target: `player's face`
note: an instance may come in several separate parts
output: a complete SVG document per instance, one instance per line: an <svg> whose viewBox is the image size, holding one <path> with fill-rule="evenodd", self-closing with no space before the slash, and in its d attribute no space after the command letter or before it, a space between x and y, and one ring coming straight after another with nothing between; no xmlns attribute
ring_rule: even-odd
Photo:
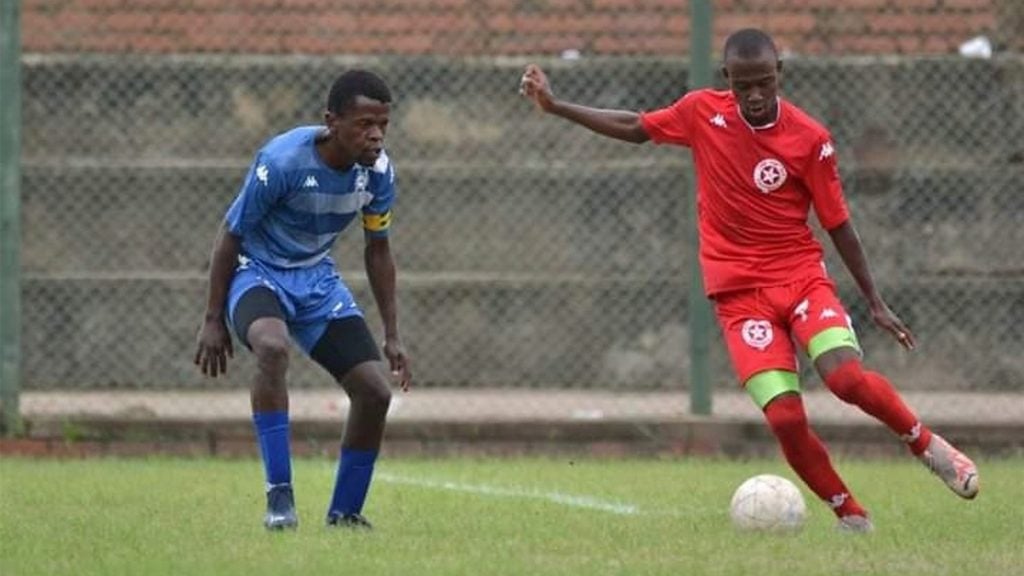
<svg viewBox="0 0 1024 576"><path fill-rule="evenodd" d="M341 114L328 113L327 121L334 144L348 158L353 158L360 164L371 167L379 157L384 145L384 140L389 121L390 105L364 96L357 96L351 105Z"/></svg>
<svg viewBox="0 0 1024 576"><path fill-rule="evenodd" d="M781 71L781 65L773 51L767 50L756 58L742 58L732 55L726 60L723 72L729 81L730 87L740 107L742 114L752 126L762 126L775 120L777 116L777 101L779 78Z"/></svg>

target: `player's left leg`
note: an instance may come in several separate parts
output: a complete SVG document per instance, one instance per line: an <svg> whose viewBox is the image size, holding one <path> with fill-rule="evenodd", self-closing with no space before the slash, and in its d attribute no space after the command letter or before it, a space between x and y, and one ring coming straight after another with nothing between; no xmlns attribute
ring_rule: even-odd
<svg viewBox="0 0 1024 576"><path fill-rule="evenodd" d="M391 394L388 377L376 345L362 316L354 315L330 321L323 335L311 351L310 356L330 373L342 387L350 399L350 407L343 437L334 490L327 514L327 524L370 529L370 524L361 514L370 487L374 466L381 446Z"/></svg>
<svg viewBox="0 0 1024 576"><path fill-rule="evenodd" d="M823 382L840 399L859 408L885 424L906 443L912 453L920 459L956 493L965 498L972 498L977 494L978 482L977 469L971 461L924 425L910 409L887 378L880 374L863 368L859 344L843 307L830 283L823 283L809 290L796 309L800 311L793 319L794 333L806 350Z"/></svg>
<svg viewBox="0 0 1024 576"><path fill-rule="evenodd" d="M976 497L979 487L979 477L977 467L969 458L923 424L909 408L887 378L880 374L863 368L858 352L848 347L840 347L824 352L815 359L815 366L828 388L840 399L856 406L885 424L905 442L913 453L955 493L963 498L970 499Z"/></svg>
<svg viewBox="0 0 1024 576"><path fill-rule="evenodd" d="M298 304L295 319L289 326L293 338L309 356L332 375L349 397L350 405L341 447L335 486L327 517L328 524L370 529L370 524L361 514L382 440L391 394L389 379L376 343L350 291L342 281L330 261L326 260L304 273L302 280L289 286Z"/></svg>

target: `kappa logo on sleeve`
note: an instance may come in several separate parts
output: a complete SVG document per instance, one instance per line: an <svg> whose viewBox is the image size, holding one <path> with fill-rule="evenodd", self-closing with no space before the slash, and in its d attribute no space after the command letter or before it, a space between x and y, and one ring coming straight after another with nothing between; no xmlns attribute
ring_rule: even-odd
<svg viewBox="0 0 1024 576"><path fill-rule="evenodd" d="M256 169L256 176L259 181L264 185L268 185L269 171L268 167L264 164L260 164Z"/></svg>
<svg viewBox="0 0 1024 576"><path fill-rule="evenodd" d="M822 146L819 153L819 161L823 161L833 156L835 152L833 144L830 142L825 142Z"/></svg>

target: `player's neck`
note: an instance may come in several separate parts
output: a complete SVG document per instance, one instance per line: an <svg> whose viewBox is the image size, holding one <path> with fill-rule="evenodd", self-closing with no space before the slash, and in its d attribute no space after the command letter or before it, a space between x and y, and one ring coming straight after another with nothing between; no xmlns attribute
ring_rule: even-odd
<svg viewBox="0 0 1024 576"><path fill-rule="evenodd" d="M341 151L332 145L331 141L327 140L318 140L315 145L315 150L325 165L332 169L343 172L352 168L356 161L355 157L348 157Z"/></svg>
<svg viewBox="0 0 1024 576"><path fill-rule="evenodd" d="M741 108L739 111L741 116L746 124L753 130L760 130L773 127L779 120L781 115L781 107L780 98L776 97L770 108L763 118L752 120L745 115Z"/></svg>

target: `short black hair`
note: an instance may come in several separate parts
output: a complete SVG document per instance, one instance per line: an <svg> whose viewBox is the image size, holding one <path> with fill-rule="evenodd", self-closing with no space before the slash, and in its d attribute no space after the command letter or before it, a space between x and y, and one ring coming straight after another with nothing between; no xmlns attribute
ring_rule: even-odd
<svg viewBox="0 0 1024 576"><path fill-rule="evenodd" d="M390 90L386 82L378 75L370 71L359 69L355 69L344 72L336 79L330 90L327 103L328 111L339 114L344 112L359 95L384 103L390 103L392 99Z"/></svg>
<svg viewBox="0 0 1024 576"><path fill-rule="evenodd" d="M778 51L771 37L762 30L754 28L746 28L732 33L726 40L723 52L723 61L727 60L731 53L742 59L751 59L760 57L766 50L771 50L772 54L778 55Z"/></svg>

